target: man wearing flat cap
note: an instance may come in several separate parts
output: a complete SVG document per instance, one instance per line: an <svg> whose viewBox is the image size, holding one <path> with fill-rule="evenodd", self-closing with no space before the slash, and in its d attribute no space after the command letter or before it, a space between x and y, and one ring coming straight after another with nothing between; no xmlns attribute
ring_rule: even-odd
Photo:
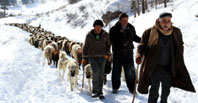
<svg viewBox="0 0 198 103"><path fill-rule="evenodd" d="M92 97L98 97L101 99L103 99L104 98L103 93L103 82L104 72L106 60L106 56L110 55L110 42L109 35L106 31L102 29L103 25L103 22L100 20L95 20L93 25L94 29L91 30L86 36L83 48L83 57L82 64L86 64L87 59L88 59L91 66L93 72L92 79Z"/></svg>
<svg viewBox="0 0 198 103"><path fill-rule="evenodd" d="M183 44L182 34L179 28L173 26L171 21L172 15L173 14L169 13L165 12L165 13L160 14L159 18L155 22L154 26L148 29L144 32L139 46L138 47L136 57L136 63L138 64L142 64L141 66L139 83L138 88L139 93L146 94L148 93L148 89L151 84L151 86L149 92L148 103L157 103L157 100L159 96L158 90L159 90L160 83L161 81L162 87L161 99L160 103L167 103L167 101L170 91L171 86L179 88L187 91L194 92L195 92L195 90L192 83L188 72L184 62L183 53L184 49Z"/></svg>

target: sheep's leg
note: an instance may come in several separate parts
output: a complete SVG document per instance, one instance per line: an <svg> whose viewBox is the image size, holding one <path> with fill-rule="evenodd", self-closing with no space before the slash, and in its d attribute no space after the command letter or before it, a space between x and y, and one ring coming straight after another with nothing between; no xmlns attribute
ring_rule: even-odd
<svg viewBox="0 0 198 103"><path fill-rule="evenodd" d="M77 78L78 80L77 76L78 77L76 73L75 78L75 83L74 84L76 88L78 84L78 82Z"/></svg>
<svg viewBox="0 0 198 103"><path fill-rule="evenodd" d="M91 82L90 81L91 79L89 77L88 82L88 89L91 93Z"/></svg>
<svg viewBox="0 0 198 103"><path fill-rule="evenodd" d="M65 70L64 68L62 74L62 78L64 81Z"/></svg>
<svg viewBox="0 0 198 103"><path fill-rule="evenodd" d="M73 84L71 78L72 80L71 76L69 76L70 84L70 88L72 92L73 90L73 85L72 87Z"/></svg>

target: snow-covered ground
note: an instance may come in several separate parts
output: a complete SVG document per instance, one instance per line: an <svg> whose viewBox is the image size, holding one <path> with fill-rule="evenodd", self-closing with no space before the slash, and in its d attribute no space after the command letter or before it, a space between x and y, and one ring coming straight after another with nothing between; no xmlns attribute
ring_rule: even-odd
<svg viewBox="0 0 198 103"><path fill-rule="evenodd" d="M61 80L58 74L58 70L53 66L48 66L46 60L43 55L42 51L32 46L27 42L27 38L29 37L29 33L25 32L18 28L2 25L0 25L0 32L1 30L0 38L1 36L0 43L0 63L1 61L0 68L1 68L0 73L0 103L52 103L56 102L61 103L76 103L80 102L84 103L89 102L93 102L98 103L99 101L98 99L94 99L90 97L90 93L88 92L87 81L83 91L79 90L81 89L82 71L80 71L80 76L78 80L79 84L79 89L75 88L73 92L70 91L69 84L65 82L61 82ZM117 96L119 96L119 99L111 93L111 85L109 79L107 84L104 88L104 94L107 99L103 101L109 103L111 102L126 101L126 98L130 98L131 96L128 91L125 90L125 85L122 86L121 91Z"/></svg>
<svg viewBox="0 0 198 103"><path fill-rule="evenodd" d="M107 85L104 86L104 94L106 98L103 102L98 99L94 99L89 96L90 95L87 90L87 85L86 83L83 91L79 90L81 88L82 72L81 70L78 80L79 84L79 89L75 89L71 93L68 83L62 82L58 74L58 70L53 66L55 65L48 66L41 50L35 48L26 41L30 34L18 28L4 25L4 23L24 23L28 22L32 25L37 26L41 23L41 27L51 31L57 35L65 36L72 40L83 42L86 34L92 28L92 24L95 19L100 19L103 13L109 10L114 10L118 2L122 5L123 1L127 2L130 0L99 0L95 1L89 0L83 0L75 4L70 5L64 0L57 2L49 2L49 4L35 4L32 8L19 9L15 8L12 10L18 13L22 10L24 15L20 16L0 19L0 103L56 103L54 102L63 103L103 103L101 102L110 103L131 103L132 97L123 81L118 94L111 94L111 75L108 75ZM135 19L132 15L129 20L135 27L138 35L141 37L144 30L152 26L160 13L164 11L172 12L173 16L172 20L174 25L180 28L183 34L183 39L185 43L184 56L186 64L196 91L198 91L198 73L197 68L198 54L198 34L197 30L198 18L194 16L198 14L198 4L197 0L174 0L174 2L168 4L168 8L163 9L163 5L158 6L158 10L149 8L151 12L141 15ZM184 91L176 88L172 88L168 103L194 103L198 102L198 94ZM147 95L137 94L135 103L147 103ZM55 12L38 16L32 16L32 14L47 12L58 8L64 5L67 5L67 7ZM43 6L51 8L52 9L38 10ZM110 26L114 25L117 20L118 19L111 21ZM50 4L51 3L58 4L53 7ZM103 28L108 31L109 27ZM68 18L69 14L72 18ZM70 19L74 21L69 22ZM73 17L70 15L76 15ZM136 47L134 51L135 53Z"/></svg>

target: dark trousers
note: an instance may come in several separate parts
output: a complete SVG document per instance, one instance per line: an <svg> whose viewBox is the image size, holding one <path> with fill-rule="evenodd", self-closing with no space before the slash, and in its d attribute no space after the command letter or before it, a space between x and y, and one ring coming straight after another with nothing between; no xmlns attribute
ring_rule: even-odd
<svg viewBox="0 0 198 103"><path fill-rule="evenodd" d="M126 83L129 90L129 91L133 91L136 77L135 75L135 71L133 58L131 58L126 60L122 60L114 58L113 59L113 63L112 78L112 85L113 89L119 89L119 88L121 84L121 79L120 81L121 76L121 72L122 66L123 66L125 74Z"/></svg>
<svg viewBox="0 0 198 103"><path fill-rule="evenodd" d="M97 93L102 94L103 83L104 73L105 66L106 60L104 57L92 57L94 58L89 58L89 61L93 72L92 79L92 93Z"/></svg>
<svg viewBox="0 0 198 103"><path fill-rule="evenodd" d="M167 71L169 67L167 67L157 66L157 69L156 67L152 75L151 76L151 87L149 93L148 103L157 103L157 100L159 96L158 90L159 92L160 81L162 85L162 88L161 99L160 103L167 103L167 99L170 93L171 81L171 72L169 71Z"/></svg>

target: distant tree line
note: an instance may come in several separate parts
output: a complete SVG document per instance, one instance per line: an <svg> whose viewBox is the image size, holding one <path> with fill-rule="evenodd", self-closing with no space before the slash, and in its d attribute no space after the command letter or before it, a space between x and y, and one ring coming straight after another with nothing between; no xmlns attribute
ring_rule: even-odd
<svg viewBox="0 0 198 103"><path fill-rule="evenodd" d="M25 5L32 3L34 3L34 0L0 0L0 5L2 6L3 5L7 5L5 6L10 5L15 5L20 2L21 3ZM44 0L42 0L42 1L43 1Z"/></svg>
<svg viewBox="0 0 198 103"><path fill-rule="evenodd" d="M137 13L139 16L141 11L143 15L147 9L148 11L149 7L151 8L155 7L156 10L157 8L157 6L161 4L164 4L165 9L167 6L167 2L170 2L170 0L132 0L131 4L132 2L131 8L133 12L135 17L136 17Z"/></svg>
<svg viewBox="0 0 198 103"><path fill-rule="evenodd" d="M34 0L0 0L0 9L4 10L3 11L3 16L1 14L1 18L2 17L6 17L6 10L8 10L8 6L14 6L18 4L18 3L26 5L32 3L34 3ZM44 0L42 0L42 1L43 1Z"/></svg>

